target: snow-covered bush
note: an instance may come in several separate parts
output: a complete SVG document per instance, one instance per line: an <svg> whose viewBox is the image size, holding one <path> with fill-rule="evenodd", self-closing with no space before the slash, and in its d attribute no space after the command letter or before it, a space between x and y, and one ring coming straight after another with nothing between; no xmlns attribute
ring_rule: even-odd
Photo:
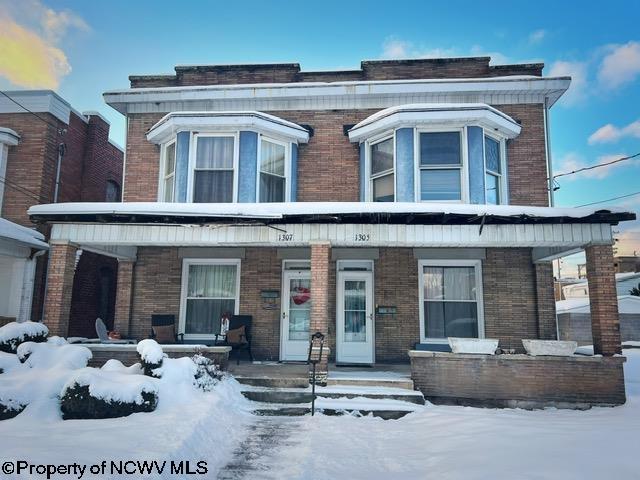
<svg viewBox="0 0 640 480"><path fill-rule="evenodd" d="M138 342L136 349L141 358L142 366L144 370L144 374L148 376L160 376L153 373L155 370L159 369L162 365L165 356L160 345L154 339L146 339Z"/></svg>
<svg viewBox="0 0 640 480"><path fill-rule="evenodd" d="M18 414L28 405L35 401L49 401L57 398L61 389L75 369L86 367L92 353L85 347L67 344L64 340L57 337L52 337L45 343L26 342L19 345L17 354L13 360L3 356L2 361L5 366L10 364L10 368L0 376L0 419L9 418Z"/></svg>
<svg viewBox="0 0 640 480"><path fill-rule="evenodd" d="M0 374L6 372L19 368L21 364L17 356L17 355L4 352L0 352Z"/></svg>
<svg viewBox="0 0 640 480"><path fill-rule="evenodd" d="M199 354L195 354L191 359L197 367L194 378L194 385L198 388L206 392L211 391L216 384L222 379L224 374L213 361L209 358Z"/></svg>
<svg viewBox="0 0 640 480"><path fill-rule="evenodd" d="M154 411L158 401L158 389L157 382L153 379L128 369L119 362L122 368L113 363L106 369L86 368L79 370L72 375L61 391L61 409L64 419L89 419L112 418L127 416L133 413Z"/></svg>
<svg viewBox="0 0 640 480"><path fill-rule="evenodd" d="M142 375L144 372L142 367L140 363L137 363L128 367L126 366L120 361L116 359L109 359L101 368L101 370L133 375L134 374Z"/></svg>
<svg viewBox="0 0 640 480"><path fill-rule="evenodd" d="M16 353L16 349L21 343L29 341L34 342L45 342L48 334L48 329L43 323L27 321L28 322L12 322L0 327L0 351L10 353Z"/></svg>

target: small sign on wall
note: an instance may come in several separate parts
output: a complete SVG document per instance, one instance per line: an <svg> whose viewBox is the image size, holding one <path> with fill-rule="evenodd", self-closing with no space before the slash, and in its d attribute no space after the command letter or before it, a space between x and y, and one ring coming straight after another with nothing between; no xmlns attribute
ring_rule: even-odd
<svg viewBox="0 0 640 480"><path fill-rule="evenodd" d="M395 306L377 306L376 309L376 313L380 315L393 315L397 314L397 307Z"/></svg>
<svg viewBox="0 0 640 480"><path fill-rule="evenodd" d="M280 292L277 290L262 290L260 295L262 299L262 308L268 310L275 310L279 309L279 304Z"/></svg>

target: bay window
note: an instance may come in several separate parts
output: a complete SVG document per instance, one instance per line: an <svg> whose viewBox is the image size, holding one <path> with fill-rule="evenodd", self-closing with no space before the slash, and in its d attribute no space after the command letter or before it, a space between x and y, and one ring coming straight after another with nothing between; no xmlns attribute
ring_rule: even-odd
<svg viewBox="0 0 640 480"><path fill-rule="evenodd" d="M449 131L445 132L420 132L419 137L419 169L420 201L459 201L463 200L462 191L462 169L463 165L462 154L462 136L460 131Z"/></svg>
<svg viewBox="0 0 640 480"><path fill-rule="evenodd" d="M176 142L174 141L164 147L163 163L162 170L163 168L162 179L162 201L167 202L175 202L175 188L176 146Z"/></svg>
<svg viewBox="0 0 640 480"><path fill-rule="evenodd" d="M394 152L394 143L393 136L371 145L370 150L371 162L370 160L371 170L370 177L372 202L393 202L395 198Z"/></svg>
<svg viewBox="0 0 640 480"><path fill-rule="evenodd" d="M193 171L193 203L229 203L234 201L234 193L235 137L222 135L196 135L196 146L195 165Z"/></svg>
<svg viewBox="0 0 640 480"><path fill-rule="evenodd" d="M485 162L485 199L487 204L493 204L498 205L502 203L502 194L501 190L502 180L502 171L501 146L499 141L489 136L485 135L484 140Z"/></svg>
<svg viewBox="0 0 640 480"><path fill-rule="evenodd" d="M449 337L484 338L480 261L460 261L452 260L434 261L424 260L419 262L420 276L420 294L421 306L420 317L421 323L420 328L422 341L444 341Z"/></svg>
<svg viewBox="0 0 640 480"><path fill-rule="evenodd" d="M185 334L185 338L211 338L220 333L221 319L224 315L230 317L238 312L239 296L240 260L194 259L184 260L182 282L182 301L180 331Z"/></svg>
<svg viewBox="0 0 640 480"><path fill-rule="evenodd" d="M259 179L259 202L284 202L286 197L286 180L287 146L288 145L261 137L260 152Z"/></svg>

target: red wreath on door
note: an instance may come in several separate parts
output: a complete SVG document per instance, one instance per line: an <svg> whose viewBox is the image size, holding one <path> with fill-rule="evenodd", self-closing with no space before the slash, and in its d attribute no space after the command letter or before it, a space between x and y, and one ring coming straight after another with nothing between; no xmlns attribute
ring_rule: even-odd
<svg viewBox="0 0 640 480"><path fill-rule="evenodd" d="M299 286L292 289L292 299L295 305L301 305L305 303L310 300L310 289L308 288Z"/></svg>

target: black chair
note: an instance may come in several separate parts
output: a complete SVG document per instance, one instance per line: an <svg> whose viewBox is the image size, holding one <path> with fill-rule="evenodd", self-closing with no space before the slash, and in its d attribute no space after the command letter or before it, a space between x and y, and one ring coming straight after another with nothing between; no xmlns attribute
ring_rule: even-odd
<svg viewBox="0 0 640 480"><path fill-rule="evenodd" d="M181 333L177 334L175 328L175 315L161 314L152 314L151 319L152 330L149 338L154 339L160 344L183 343L183 338L184 334Z"/></svg>
<svg viewBox="0 0 640 480"><path fill-rule="evenodd" d="M252 315L233 315L229 322L229 328L225 340L216 342L216 345L227 346L231 346L236 355L237 364L240 364L240 353L242 350L246 350L250 361L253 362L253 358L251 350L251 339ZM244 327L244 333L237 334L234 332L241 328Z"/></svg>

